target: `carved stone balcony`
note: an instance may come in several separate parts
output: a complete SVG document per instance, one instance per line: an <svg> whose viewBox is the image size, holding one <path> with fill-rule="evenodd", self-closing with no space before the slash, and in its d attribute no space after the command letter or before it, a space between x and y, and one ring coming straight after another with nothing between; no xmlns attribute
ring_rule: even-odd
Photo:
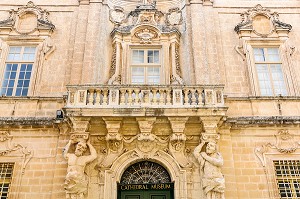
<svg viewBox="0 0 300 199"><path fill-rule="evenodd" d="M180 85L72 85L67 87L68 89L68 102L66 108L140 108L184 108L193 107L197 108L206 107L224 107L223 89L224 85L186 85L188 86Z"/></svg>

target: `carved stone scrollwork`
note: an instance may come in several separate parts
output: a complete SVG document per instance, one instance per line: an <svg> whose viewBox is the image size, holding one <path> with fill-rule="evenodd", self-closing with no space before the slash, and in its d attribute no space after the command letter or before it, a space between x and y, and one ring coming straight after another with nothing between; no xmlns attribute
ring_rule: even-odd
<svg viewBox="0 0 300 199"><path fill-rule="evenodd" d="M110 10L110 21L116 25L118 26L126 21L126 14L124 13L124 9L121 7L116 6L113 10Z"/></svg>
<svg viewBox="0 0 300 199"><path fill-rule="evenodd" d="M291 24L284 23L279 20L279 16L277 12L272 13L269 9L263 8L260 4L256 5L256 6L241 14L242 20L234 29L237 33L248 32L252 32L259 36L264 37L266 37L270 35L274 32L286 32L285 34L290 31L292 28Z"/></svg>
<svg viewBox="0 0 300 199"><path fill-rule="evenodd" d="M122 151L123 147L123 138L121 134L119 133L108 133L105 138L105 139L107 143L107 147L111 152L116 153Z"/></svg>
<svg viewBox="0 0 300 199"><path fill-rule="evenodd" d="M0 156L10 156L8 155L15 152L19 152L20 154L20 158L21 156L23 160L22 165L22 174L24 174L26 166L33 156L33 152L27 149L27 147L25 147L20 144L12 144L13 135L12 137L9 132L10 131L0 131Z"/></svg>
<svg viewBox="0 0 300 199"><path fill-rule="evenodd" d="M149 44L151 43L153 39L157 38L158 36L157 32L153 30L150 28L146 28L136 31L134 35L138 38L140 39L140 43L143 44Z"/></svg>
<svg viewBox="0 0 300 199"><path fill-rule="evenodd" d="M89 136L87 135L89 134L85 134L75 133L77 134L73 134L70 136L70 140L75 141L73 142L78 142L82 140L85 141L87 141Z"/></svg>
<svg viewBox="0 0 300 199"><path fill-rule="evenodd" d="M163 144L167 143L168 140L166 140L162 139L155 135L151 133L141 133L133 137L128 139L124 138L124 142L129 143L133 143L131 142L136 141L137 143L137 147L141 152L146 153L153 151L156 147L156 144L159 143Z"/></svg>
<svg viewBox="0 0 300 199"><path fill-rule="evenodd" d="M45 59L47 60L49 56L56 48L52 40L50 39L52 38L48 38L44 40L43 44L42 51L44 54Z"/></svg>
<svg viewBox="0 0 300 199"><path fill-rule="evenodd" d="M293 153L298 149L300 148L300 142L295 140L294 135L291 134L287 131L289 130L281 130L275 135L274 135L276 139L276 142L272 144L273 143L267 143L255 149L255 153L257 157L258 157L264 167L266 165L266 161L265 154L269 152L270 150L275 149L277 152L282 153Z"/></svg>
<svg viewBox="0 0 300 199"><path fill-rule="evenodd" d="M173 8L169 9L167 14L166 15L166 24L174 26L174 25L178 25L182 24L183 18L182 19L182 14L181 10L177 7L175 8Z"/></svg>
<svg viewBox="0 0 300 199"><path fill-rule="evenodd" d="M206 133L202 133L202 139L207 142L210 141L216 142L220 139L220 135L218 134L212 134Z"/></svg>
<svg viewBox="0 0 300 199"><path fill-rule="evenodd" d="M51 33L55 28L55 26L48 20L49 12L46 10L44 10L37 6L31 1L29 1L26 6L21 7L16 10L10 10L9 13L9 18L0 22L0 29L6 28L8 29L15 30L18 34L27 35L34 33L36 31L40 31L40 32L45 30Z"/></svg>

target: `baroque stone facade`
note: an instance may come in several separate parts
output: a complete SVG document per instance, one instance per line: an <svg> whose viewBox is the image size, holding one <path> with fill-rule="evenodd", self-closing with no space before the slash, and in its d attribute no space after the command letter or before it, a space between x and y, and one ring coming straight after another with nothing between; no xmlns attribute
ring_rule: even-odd
<svg viewBox="0 0 300 199"><path fill-rule="evenodd" d="M1 0L0 5L0 78L1 86L0 109L0 176L1 198L18 199L55 199L59 198L80 199L149 199L153 197L169 199L267 199L287 198L292 199L300 197L300 127L300 58L298 48L300 44L300 6L297 0L265 0L257 2L249 0L192 0L188 1L168 0L107 0L51 0L17 1Z"/></svg>

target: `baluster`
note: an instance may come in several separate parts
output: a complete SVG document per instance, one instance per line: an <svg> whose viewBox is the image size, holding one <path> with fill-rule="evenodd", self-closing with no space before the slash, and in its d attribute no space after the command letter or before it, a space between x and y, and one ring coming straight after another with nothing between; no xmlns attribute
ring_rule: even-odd
<svg viewBox="0 0 300 199"><path fill-rule="evenodd" d="M159 90L160 97L159 100L159 105L163 105L164 103L164 90Z"/></svg>
<svg viewBox="0 0 300 199"><path fill-rule="evenodd" d="M150 91L145 91L141 94L143 94L143 100L144 98L143 102L146 104L149 104L150 96Z"/></svg>
<svg viewBox="0 0 300 199"><path fill-rule="evenodd" d="M131 105L132 103L132 99L133 101L132 96L133 90L132 89L128 89L128 104Z"/></svg>
<svg viewBox="0 0 300 199"><path fill-rule="evenodd" d="M154 106L157 102L157 90L156 89L152 89L152 93L153 95L152 100L152 104L154 104Z"/></svg>
<svg viewBox="0 0 300 199"><path fill-rule="evenodd" d="M171 104L172 94L173 93L172 90L166 90L166 98L167 102L166 103L167 105L171 105L172 103Z"/></svg>
<svg viewBox="0 0 300 199"><path fill-rule="evenodd" d="M189 90L188 89L184 89L184 105L189 105Z"/></svg>
<svg viewBox="0 0 300 199"><path fill-rule="evenodd" d="M125 105L125 99L126 89L122 88L120 90L121 97L120 95L120 105Z"/></svg>
<svg viewBox="0 0 300 199"><path fill-rule="evenodd" d="M101 91L97 89L96 91L95 104L96 105L100 105L100 99L101 101L100 94L101 96Z"/></svg>
<svg viewBox="0 0 300 199"><path fill-rule="evenodd" d="M93 105L94 97L94 90L92 89L87 90L89 91L88 104L89 105Z"/></svg>
<svg viewBox="0 0 300 199"><path fill-rule="evenodd" d="M108 90L105 88L103 91L103 101L102 105L108 105Z"/></svg>
<svg viewBox="0 0 300 199"><path fill-rule="evenodd" d="M196 95L195 90L195 89L191 89L191 105L195 105L196 104L196 100L195 93Z"/></svg>
<svg viewBox="0 0 300 199"><path fill-rule="evenodd" d="M134 88L135 94L135 104L141 103L140 102L140 89L136 88L135 90Z"/></svg>

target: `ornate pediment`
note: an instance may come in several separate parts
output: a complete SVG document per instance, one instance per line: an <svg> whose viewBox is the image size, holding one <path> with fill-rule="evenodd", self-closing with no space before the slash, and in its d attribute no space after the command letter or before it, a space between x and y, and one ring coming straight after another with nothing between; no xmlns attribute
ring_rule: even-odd
<svg viewBox="0 0 300 199"><path fill-rule="evenodd" d="M155 2L148 2L148 1L143 4L137 6L136 9L128 13L125 12L123 8L119 7L114 7L114 9L110 10L110 21L116 25L112 33L113 36L118 33L122 35L133 35L140 40L140 43L152 43L152 40L157 38L161 34L168 34L172 32L176 32L179 36L180 34L178 30L175 26L182 23L182 14L179 8L175 8L169 9L169 12L165 14L162 12L156 9ZM144 27L141 31L140 27ZM164 17L167 20L163 20Z"/></svg>
<svg viewBox="0 0 300 199"><path fill-rule="evenodd" d="M259 159L262 163L263 167L264 166L266 165L266 161L265 154L269 153L273 153L290 154L296 152L296 150L300 148L300 142L296 140L294 135L289 133L288 130L280 130L277 134L273 135L275 136L275 142L273 143L267 143L255 149L255 153Z"/></svg>
<svg viewBox="0 0 300 199"><path fill-rule="evenodd" d="M246 33L253 33L258 36L263 37L267 37L273 34L274 32L277 33L284 31L286 35L292 28L293 27L291 25L280 21L279 18L279 14L276 12L272 12L268 9L263 7L259 4L252 8L241 14L242 20L239 24L235 26L234 30L239 34L242 36Z"/></svg>
<svg viewBox="0 0 300 199"><path fill-rule="evenodd" d="M31 1L30 1L24 6L20 7L16 10L10 10L8 19L0 21L0 32L8 34L12 31L13 31L17 34L26 35L33 34L37 32L41 33L40 34L44 32L49 34L50 33L55 29L55 26L48 20L49 12L46 10L44 10L37 6Z"/></svg>

